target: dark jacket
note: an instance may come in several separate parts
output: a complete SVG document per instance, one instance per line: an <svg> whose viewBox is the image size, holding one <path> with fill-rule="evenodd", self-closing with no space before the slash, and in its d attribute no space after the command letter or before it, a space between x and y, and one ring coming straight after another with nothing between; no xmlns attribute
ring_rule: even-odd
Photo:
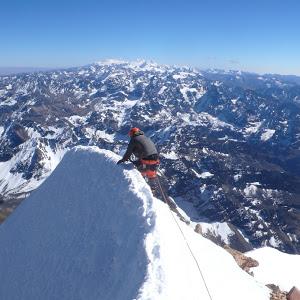
<svg viewBox="0 0 300 300"><path fill-rule="evenodd" d="M124 161L128 160L133 153L138 159L146 159L150 156L159 154L154 144L151 140L151 139L147 137L141 132L139 134L132 137L130 141L126 152L123 157Z"/></svg>

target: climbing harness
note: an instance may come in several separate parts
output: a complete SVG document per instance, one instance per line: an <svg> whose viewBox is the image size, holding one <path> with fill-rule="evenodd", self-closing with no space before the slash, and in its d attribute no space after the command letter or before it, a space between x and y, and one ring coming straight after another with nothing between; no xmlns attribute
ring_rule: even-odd
<svg viewBox="0 0 300 300"><path fill-rule="evenodd" d="M153 160L139 159L141 160L130 160L140 172L142 175L144 177L148 179L152 179L157 177L157 173L158 167L160 163L159 159Z"/></svg>
<svg viewBox="0 0 300 300"><path fill-rule="evenodd" d="M158 159L156 160L145 160L143 159L140 161L141 165L141 172L142 176L146 177L150 179L152 178L156 178L157 176L157 171L159 164L160 163Z"/></svg>

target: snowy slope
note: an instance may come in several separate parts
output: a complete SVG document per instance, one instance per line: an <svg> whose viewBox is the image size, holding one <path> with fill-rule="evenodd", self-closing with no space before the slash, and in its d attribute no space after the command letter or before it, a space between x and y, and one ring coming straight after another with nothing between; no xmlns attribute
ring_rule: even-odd
<svg viewBox="0 0 300 300"><path fill-rule="evenodd" d="M65 149L52 149L47 145L40 143L35 140L28 140L20 147L20 151L8 161L0 162L0 186L1 194L4 196L12 194L18 194L30 192L36 188L48 177L58 164L66 151ZM35 176L28 176L27 172L22 173L26 167L36 172ZM40 168L36 168L34 165L39 158L38 164Z"/></svg>
<svg viewBox="0 0 300 300"><path fill-rule="evenodd" d="M254 274L255 278L262 282L266 284L272 283L277 285L283 290L288 291L294 286L300 288L300 278L299 274L300 266L300 256L283 253L273 248L268 247L264 247L247 253L247 255L253 258L259 262L259 266L253 269Z"/></svg>
<svg viewBox="0 0 300 300"><path fill-rule="evenodd" d="M0 247L0 299L107 299L121 300L132 299L149 300L169 299L176 300L210 299L202 277L203 276L213 300L237 299L262 300L269 299L269 290L238 267L231 256L224 250L195 232L177 219L163 202L153 197L151 191L138 172L130 167L120 167L114 163L120 158L111 152L91 147L80 147L67 153L49 178L22 203L0 228L0 240L5 247ZM188 249L187 242L194 255L195 260ZM202 276L199 271L195 259L201 268Z"/></svg>

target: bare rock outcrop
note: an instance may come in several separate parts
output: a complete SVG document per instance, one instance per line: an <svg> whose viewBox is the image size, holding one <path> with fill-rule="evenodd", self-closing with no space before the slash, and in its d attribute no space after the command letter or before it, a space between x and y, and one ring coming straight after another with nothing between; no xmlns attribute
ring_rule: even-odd
<svg viewBox="0 0 300 300"><path fill-rule="evenodd" d="M226 250L231 254L239 266L239 267L245 271L249 274L253 276L253 272L251 272L251 268L256 267L260 264L257 261L250 257L248 257L242 253L234 249L233 249L227 245L225 245L224 248Z"/></svg>
<svg viewBox="0 0 300 300"><path fill-rule="evenodd" d="M287 292L281 291L279 287L277 285L271 284L267 284L266 286L271 289L270 300L287 300Z"/></svg>

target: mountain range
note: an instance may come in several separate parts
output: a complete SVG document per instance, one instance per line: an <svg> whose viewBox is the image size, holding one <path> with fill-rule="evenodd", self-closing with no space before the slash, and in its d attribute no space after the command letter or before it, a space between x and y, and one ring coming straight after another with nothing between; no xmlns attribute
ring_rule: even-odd
<svg viewBox="0 0 300 300"><path fill-rule="evenodd" d="M271 246L287 253L300 253L300 78L295 76L261 75L237 71L210 70L202 71L187 67L168 66L142 61L127 62L110 60L82 67L41 72L0 76L0 214L2 218L47 178L58 164L67 150L79 145L94 145L123 155L128 141L127 131L133 126L139 127L154 140L159 149L161 160L161 170L165 175L169 194L183 207L193 207L193 221L205 224L225 224L229 231L227 242L237 250L246 251L263 246ZM219 244L224 244L222 233L208 225L205 234Z"/></svg>

